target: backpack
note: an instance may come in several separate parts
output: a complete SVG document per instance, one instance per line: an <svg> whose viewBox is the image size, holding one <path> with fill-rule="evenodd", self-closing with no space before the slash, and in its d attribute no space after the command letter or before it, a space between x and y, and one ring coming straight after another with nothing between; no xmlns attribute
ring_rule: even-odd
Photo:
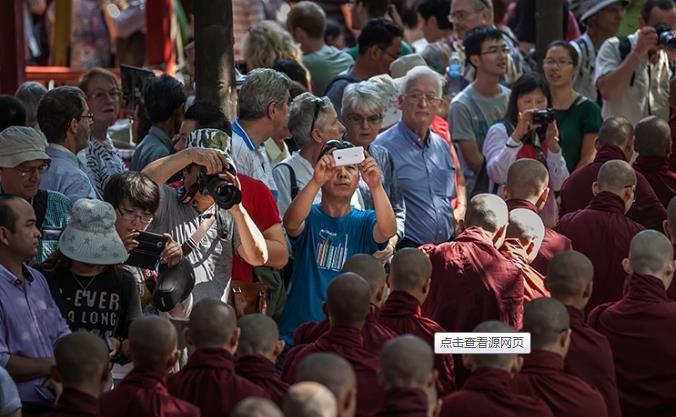
<svg viewBox="0 0 676 417"><path fill-rule="evenodd" d="M291 165L287 163L282 162L278 164L281 165L285 166L289 170L290 188L290 192L291 200L295 199L295 198L299 192L299 186L298 188L295 172Z"/></svg>
<svg viewBox="0 0 676 417"><path fill-rule="evenodd" d="M626 36L618 36L619 44L620 62L624 61L631 51L632 47L629 38ZM629 86L633 87L635 79L635 71L632 75Z"/></svg>

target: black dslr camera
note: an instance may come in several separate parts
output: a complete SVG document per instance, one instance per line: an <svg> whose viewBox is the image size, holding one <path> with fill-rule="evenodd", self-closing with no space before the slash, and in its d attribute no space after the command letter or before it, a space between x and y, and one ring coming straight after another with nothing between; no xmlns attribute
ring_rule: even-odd
<svg viewBox="0 0 676 417"><path fill-rule="evenodd" d="M676 50L676 37L668 26L663 24L660 24L655 27L656 32L658 36L658 44L663 47L670 50Z"/></svg>
<svg viewBox="0 0 676 417"><path fill-rule="evenodd" d="M225 210L229 209L236 204L241 203L242 199L241 191L235 186L224 179L220 178L218 174L214 175L208 175L205 167L200 167L197 182L199 188L199 192L204 195L209 195L213 197L218 207ZM226 170L233 175L237 174L234 166L231 163Z"/></svg>
<svg viewBox="0 0 676 417"><path fill-rule="evenodd" d="M549 124L555 120L555 115L553 110L550 108L545 110L541 110L533 113L532 119L532 123L536 125L545 126Z"/></svg>

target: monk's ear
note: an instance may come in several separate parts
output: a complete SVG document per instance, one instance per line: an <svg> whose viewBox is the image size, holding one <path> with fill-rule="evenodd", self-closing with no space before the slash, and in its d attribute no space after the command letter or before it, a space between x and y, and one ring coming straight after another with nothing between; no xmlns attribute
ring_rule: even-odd
<svg viewBox="0 0 676 417"><path fill-rule="evenodd" d="M570 328L561 333L562 334L560 340L561 347L567 352L570 345L571 339L572 331Z"/></svg>
<svg viewBox="0 0 676 417"><path fill-rule="evenodd" d="M546 187L540 195L535 205L538 209L538 211L542 211L544 208L548 198L550 192L550 188Z"/></svg>
<svg viewBox="0 0 676 417"><path fill-rule="evenodd" d="M381 307L386 297L386 289L387 289L386 285L382 285L384 286L380 287L376 294L375 300L378 307Z"/></svg>
<svg viewBox="0 0 676 417"><path fill-rule="evenodd" d="M167 365L167 369L172 369L178 361L180 357L181 351L177 348L175 348L175 349L171 354L168 359L166 365Z"/></svg>
<svg viewBox="0 0 676 417"><path fill-rule="evenodd" d="M585 287L583 292L583 296L585 299L589 299L591 296L593 288L593 281L590 281Z"/></svg>
<svg viewBox="0 0 676 417"><path fill-rule="evenodd" d="M521 355L517 355L512 362L509 372L513 375L519 374L523 365L524 358Z"/></svg>
<svg viewBox="0 0 676 417"><path fill-rule="evenodd" d="M229 344L231 348L233 353L237 351L238 346L241 333L241 330L238 326L233 332L229 342Z"/></svg>
<svg viewBox="0 0 676 417"><path fill-rule="evenodd" d="M194 345L192 337L192 334L189 327L185 327L183 330L183 333L184 339L186 342L186 344L191 346Z"/></svg>
<svg viewBox="0 0 676 417"><path fill-rule="evenodd" d="M421 290L425 295L429 294L429 293L431 286L431 278L428 278L423 286Z"/></svg>
<svg viewBox="0 0 676 417"><path fill-rule="evenodd" d="M283 340L278 340L275 344L274 348L273 353L275 356L279 356L283 351L285 346L285 341Z"/></svg>
<svg viewBox="0 0 676 417"><path fill-rule="evenodd" d="M664 220L662 224L663 230L666 236L671 240L672 240L672 238L671 234L668 220Z"/></svg>
<svg viewBox="0 0 676 417"><path fill-rule="evenodd" d="M506 184L500 191L500 195L505 201L510 199L510 196L509 189Z"/></svg>
<svg viewBox="0 0 676 417"><path fill-rule="evenodd" d="M438 379L438 372L435 368L430 374L427 381L426 380L425 387L427 388L431 388L435 386Z"/></svg>
<svg viewBox="0 0 676 417"><path fill-rule="evenodd" d="M385 283L388 288L391 288L390 278L390 274L392 273L390 268L390 273L386 275L385 279Z"/></svg>
<svg viewBox="0 0 676 417"><path fill-rule="evenodd" d="M600 192L598 186L597 182L595 180L592 185L592 194L595 196Z"/></svg>
<svg viewBox="0 0 676 417"><path fill-rule="evenodd" d="M630 275L633 274L633 270L631 267L630 262L628 258L626 258L622 260L622 266L625 272Z"/></svg>

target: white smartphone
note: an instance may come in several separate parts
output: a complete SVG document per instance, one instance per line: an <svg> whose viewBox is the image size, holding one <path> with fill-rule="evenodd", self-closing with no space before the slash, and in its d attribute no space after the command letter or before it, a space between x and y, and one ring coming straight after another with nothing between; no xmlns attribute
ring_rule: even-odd
<svg viewBox="0 0 676 417"><path fill-rule="evenodd" d="M342 149L336 149L333 153L334 158L336 166L343 166L348 165L359 164L365 160L363 147L359 146L360 147L354 147Z"/></svg>

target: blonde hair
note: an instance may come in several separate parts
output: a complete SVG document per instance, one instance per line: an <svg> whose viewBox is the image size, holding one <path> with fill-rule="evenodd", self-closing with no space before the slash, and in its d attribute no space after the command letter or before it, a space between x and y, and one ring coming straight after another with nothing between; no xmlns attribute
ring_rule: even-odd
<svg viewBox="0 0 676 417"><path fill-rule="evenodd" d="M293 39L291 35L278 24L273 21L267 20L259 23L248 31L244 39L242 49L243 55L249 70L263 67L272 68L279 60L288 59L293 60L300 63L302 59L302 53L299 46Z"/></svg>

